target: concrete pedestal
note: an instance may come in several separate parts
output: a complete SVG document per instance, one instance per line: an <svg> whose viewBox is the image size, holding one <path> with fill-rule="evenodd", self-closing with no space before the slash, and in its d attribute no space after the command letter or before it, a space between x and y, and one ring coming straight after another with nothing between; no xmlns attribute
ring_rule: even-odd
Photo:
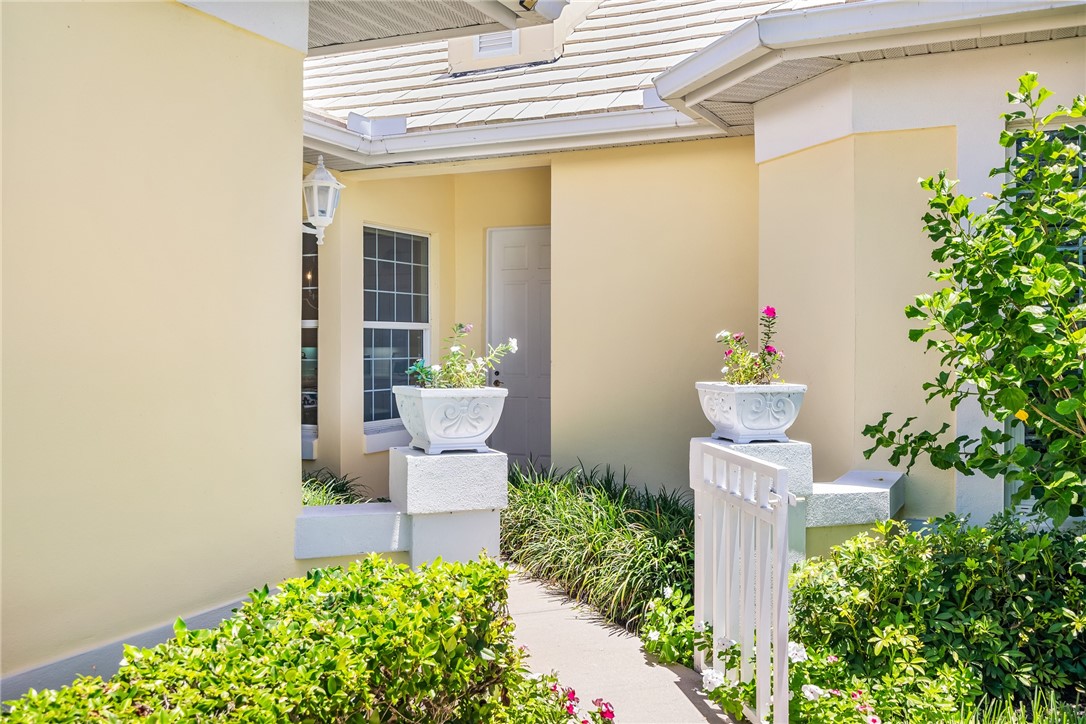
<svg viewBox="0 0 1086 724"><path fill-rule="evenodd" d="M477 559L481 551L495 557L499 554L500 527L500 511L507 506L508 463L506 454L498 452L449 452L438 455L428 455L412 448L400 447L389 450L389 480L390 498L399 510L411 516L411 565L416 566L439 557L446 561L465 561Z"/></svg>
<svg viewBox="0 0 1086 724"><path fill-rule="evenodd" d="M806 536L808 501L813 489L813 459L812 448L809 443L797 441L754 443L738 443L712 438L694 438L692 443L706 442L731 449L742 454L787 468L788 472L788 492L797 497L797 504L788 510L789 565L799 562L806 557Z"/></svg>

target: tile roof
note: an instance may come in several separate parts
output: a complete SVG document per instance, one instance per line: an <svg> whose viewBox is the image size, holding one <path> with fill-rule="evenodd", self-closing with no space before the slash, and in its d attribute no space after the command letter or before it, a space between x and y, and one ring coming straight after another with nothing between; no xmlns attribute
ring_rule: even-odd
<svg viewBox="0 0 1086 724"><path fill-rule="evenodd" d="M652 88L652 78L757 15L776 10L793 9L845 1L833 0L605 0L567 37L562 57L551 63L479 72L454 77L449 74L447 40L307 59L305 66L304 102L306 110L344 121L352 111L370 118L406 116L408 133L442 129L641 109L645 90Z"/></svg>

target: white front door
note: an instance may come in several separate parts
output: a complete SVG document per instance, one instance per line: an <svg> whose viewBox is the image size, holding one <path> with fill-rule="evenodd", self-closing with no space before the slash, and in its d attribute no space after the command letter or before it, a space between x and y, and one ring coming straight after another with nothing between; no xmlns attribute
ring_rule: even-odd
<svg viewBox="0 0 1086 724"><path fill-rule="evenodd" d="M551 460L550 433L550 227L514 227L488 230L488 343L495 346L511 337L518 339L519 352L505 357L491 374L491 382L509 390L500 422L490 441L491 447L508 454L511 460L530 461L547 468Z"/></svg>

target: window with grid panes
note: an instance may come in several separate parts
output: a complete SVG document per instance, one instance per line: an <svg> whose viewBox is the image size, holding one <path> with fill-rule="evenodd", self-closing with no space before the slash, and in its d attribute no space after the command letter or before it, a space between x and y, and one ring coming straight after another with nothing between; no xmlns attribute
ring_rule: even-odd
<svg viewBox="0 0 1086 724"><path fill-rule="evenodd" d="M1031 427L1017 420L1012 420L1008 422L1007 432L1012 435L1012 440L1007 444L1012 448L1019 444L1024 444L1033 449L1043 453L1044 442L1035 436ZM1086 237L1080 237L1058 247L1064 251L1069 261L1082 266L1086 266ZM1079 133L1072 128L1064 128L1047 131L1048 136L1055 136L1068 143L1074 143L1081 148L1086 147L1086 135ZM1075 181L1081 185L1086 180L1086 166L1080 166L1075 175ZM1020 513L1028 513L1032 506L1031 500L1026 500L1017 507ZM1005 490L1005 504L1010 505L1013 491L1009 485ZM1014 153L1021 154L1021 139L1014 149Z"/></svg>
<svg viewBox="0 0 1086 724"><path fill-rule="evenodd" d="M393 386L410 384L405 370L416 360L427 356L430 329L429 300L429 237L385 229L366 227L364 231L364 370L364 426L367 433L380 433L402 427L392 392Z"/></svg>

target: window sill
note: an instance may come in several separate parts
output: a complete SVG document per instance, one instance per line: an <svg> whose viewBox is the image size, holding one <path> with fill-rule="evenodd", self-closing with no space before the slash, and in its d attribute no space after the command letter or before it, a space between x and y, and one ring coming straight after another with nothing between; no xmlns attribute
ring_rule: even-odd
<svg viewBox="0 0 1086 724"><path fill-rule="evenodd" d="M390 429L364 433L364 452L368 454L387 451L393 447L408 446L412 437L401 425Z"/></svg>

